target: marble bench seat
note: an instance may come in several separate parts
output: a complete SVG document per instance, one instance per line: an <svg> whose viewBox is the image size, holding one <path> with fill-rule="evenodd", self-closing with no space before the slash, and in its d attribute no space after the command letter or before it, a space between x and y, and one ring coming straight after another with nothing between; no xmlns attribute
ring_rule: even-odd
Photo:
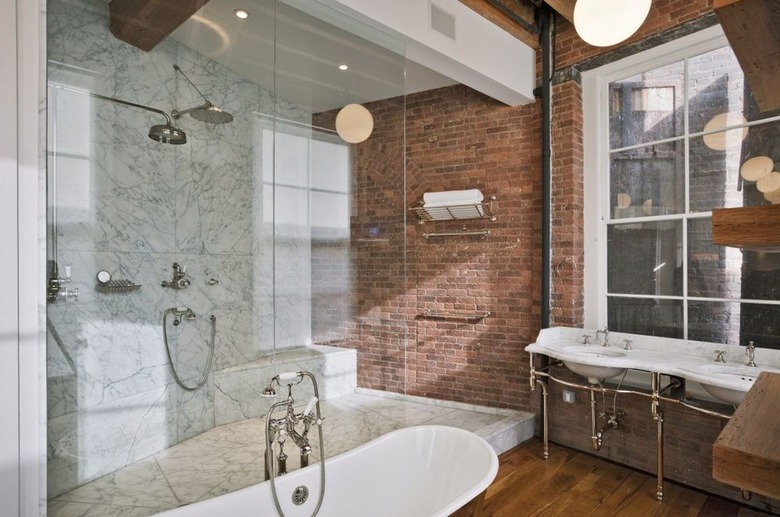
<svg viewBox="0 0 780 517"><path fill-rule="evenodd" d="M280 392L276 398L265 398L260 395L271 378L279 373L304 370L312 372L316 378L319 386L320 399L324 400L355 392L356 387L357 355L356 350L323 345L313 345L279 352L271 356L216 371L214 375L215 397L215 422L217 426L249 418L265 416L271 405L287 395ZM304 380L299 388L293 389L293 395L300 404L305 404L314 393L308 380Z"/></svg>

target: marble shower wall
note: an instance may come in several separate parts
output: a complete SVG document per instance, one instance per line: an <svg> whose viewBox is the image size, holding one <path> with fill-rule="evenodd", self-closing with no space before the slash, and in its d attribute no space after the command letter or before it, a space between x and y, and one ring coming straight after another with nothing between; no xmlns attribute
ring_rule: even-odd
<svg viewBox="0 0 780 517"><path fill-rule="evenodd" d="M98 0L56 0L48 2L49 183L55 175L56 205L58 266L71 265L73 282L67 287L80 289L79 301L48 305L48 491L52 497L213 427L219 408L212 372L204 388L187 393L173 382L162 337L162 314L166 308L189 306L199 317L167 328L180 376L189 384L197 382L205 367L211 329L209 315L218 318L213 373L255 361L282 347L300 346L310 342L309 227L293 220L273 228L274 207L264 206L277 182L285 182L295 164L268 162L269 126L257 113L273 114L307 123L310 115L170 38L147 54L114 38L108 30L108 4ZM202 100L172 68L176 62L211 101L235 115L232 124L205 124L187 116L174 122L187 133L188 143L180 146L159 144L146 136L150 125L164 122L159 115L88 96L85 90L168 111L199 105ZM130 293L101 293L94 290L97 271L108 270L115 279L128 279L143 286ZM173 262L185 265L193 285L180 291L160 287L161 281L171 279ZM273 276L278 269L277 287L284 286L283 296L274 297Z"/></svg>

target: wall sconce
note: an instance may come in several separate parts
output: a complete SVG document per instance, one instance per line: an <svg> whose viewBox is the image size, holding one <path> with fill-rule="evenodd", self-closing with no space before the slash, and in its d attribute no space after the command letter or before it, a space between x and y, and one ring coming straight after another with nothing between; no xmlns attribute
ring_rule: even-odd
<svg viewBox="0 0 780 517"><path fill-rule="evenodd" d="M645 20L651 7L651 0L577 0L574 9L574 24L579 37L592 46L604 47L614 45L627 39L636 32Z"/></svg>
<svg viewBox="0 0 780 517"><path fill-rule="evenodd" d="M374 125L373 117L368 109L359 104L348 104L341 109L336 117L335 124L338 135L345 141L349 143L359 143L364 141L371 135Z"/></svg>

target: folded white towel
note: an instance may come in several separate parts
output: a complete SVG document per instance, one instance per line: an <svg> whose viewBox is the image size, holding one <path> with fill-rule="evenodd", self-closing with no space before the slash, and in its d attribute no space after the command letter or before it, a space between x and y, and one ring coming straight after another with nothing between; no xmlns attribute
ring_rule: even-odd
<svg viewBox="0 0 780 517"><path fill-rule="evenodd" d="M429 207L474 204L482 203L484 197L481 191L477 189L471 189L467 190L459 190L423 193L423 198L424 206Z"/></svg>

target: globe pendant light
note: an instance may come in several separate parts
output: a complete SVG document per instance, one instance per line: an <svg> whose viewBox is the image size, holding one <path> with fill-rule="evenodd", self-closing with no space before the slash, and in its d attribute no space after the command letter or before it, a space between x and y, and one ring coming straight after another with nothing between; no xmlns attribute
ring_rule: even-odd
<svg viewBox="0 0 780 517"><path fill-rule="evenodd" d="M369 110L360 104L348 104L341 109L336 117L335 124L338 135L344 140L349 143L359 143L364 141L371 135L374 125L374 120Z"/></svg>
<svg viewBox="0 0 780 517"><path fill-rule="evenodd" d="M577 0L574 9L574 23L576 31L581 38L587 43L594 46L603 47L614 45L627 39L637 31L648 15L651 5L651 0Z"/></svg>

